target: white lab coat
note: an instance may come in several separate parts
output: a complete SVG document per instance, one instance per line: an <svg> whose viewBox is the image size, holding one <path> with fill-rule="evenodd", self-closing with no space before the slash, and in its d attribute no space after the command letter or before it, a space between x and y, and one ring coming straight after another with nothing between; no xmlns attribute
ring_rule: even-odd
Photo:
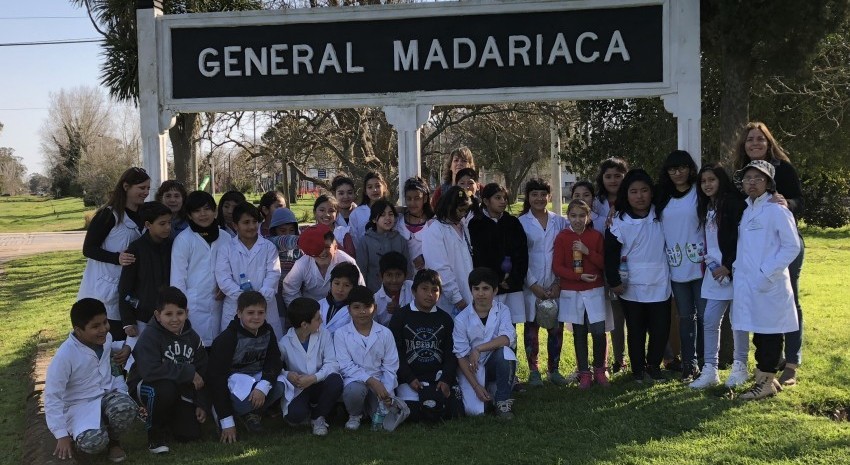
<svg viewBox="0 0 850 465"><path fill-rule="evenodd" d="M337 362L334 350L332 333L321 327L318 332L310 334L309 338L308 349L305 351L296 333L294 328L290 328L286 334L279 339L278 344L285 367L277 379L285 385L285 390L281 408L284 416L288 413L288 404L304 390L294 386L286 377L291 370L299 374L315 375L318 383L324 380L330 375L339 372L339 366Z"/></svg>
<svg viewBox="0 0 850 465"><path fill-rule="evenodd" d="M77 296L77 300L85 298L94 298L104 303L107 311L107 318L111 320L120 320L118 284L123 266L110 263L103 262L88 258L85 267ZM118 215L112 211L116 224L110 231L101 248L110 252L124 252L131 242L142 236L135 222L125 214L122 221L118 221Z"/></svg>
<svg viewBox="0 0 850 465"><path fill-rule="evenodd" d="M221 320L221 332L227 327L237 314L237 300L242 291L239 284L240 274L244 273L251 282L253 289L261 293L267 301L266 320L272 327L276 335L282 333L282 326L277 308L277 304L275 295L281 272L278 250L269 240L259 237L250 250L243 244L238 236L230 239L229 244L218 253L215 270L215 275L218 286L225 295Z"/></svg>
<svg viewBox="0 0 850 465"><path fill-rule="evenodd" d="M416 233L411 232L406 226L402 215L396 223L396 229L408 242L408 248L410 259L410 265L408 271L408 276L414 276L417 271L413 262L416 258L423 254L423 241L422 236L427 228L434 220L428 220L424 226Z"/></svg>
<svg viewBox="0 0 850 465"><path fill-rule="evenodd" d="M559 232L567 227L568 223L563 217L552 212L547 212L548 217L547 226L545 231L538 220L534 217L532 212L528 211L518 218L526 234L529 259L529 266L523 292L525 305L526 321L534 321L536 316L536 297L530 289L532 285L537 284L547 289L551 287L556 278L552 268L552 264L554 252L554 242ZM556 294L551 298L557 298Z"/></svg>
<svg viewBox="0 0 850 465"><path fill-rule="evenodd" d="M371 377L378 379L391 394L398 385L397 372L399 365L399 357L393 336L390 330L379 323L373 322L369 336L365 337L359 334L352 321L334 334L334 348L340 372L343 378L344 386L356 381L365 382Z"/></svg>
<svg viewBox="0 0 850 465"><path fill-rule="evenodd" d="M437 306L455 316L457 312L455 305L463 299L469 305L472 301L472 296L468 283L468 277L473 268L468 227L462 223L462 237L457 232L452 225L433 220L422 232L423 254L426 268L436 270L442 279L442 291Z"/></svg>
<svg viewBox="0 0 850 465"><path fill-rule="evenodd" d="M588 322L592 324L602 321L614 320L610 303L607 299L604 286L600 286L589 290L578 291L568 290L561 290L559 298L559 315L558 320L567 323L583 325L585 312L587 314Z"/></svg>
<svg viewBox="0 0 850 465"><path fill-rule="evenodd" d="M764 334L774 334L791 332L799 329L788 266L798 255L801 247L794 218L790 211L781 205L769 202L770 194L766 193L754 202L748 198L746 208L740 221L736 260L733 264L733 275L734 297L731 316L732 329Z"/></svg>
<svg viewBox="0 0 850 465"><path fill-rule="evenodd" d="M284 301L288 305L295 299L299 297L308 297L318 301L326 297L330 289L330 273L340 263L347 262L357 265L353 258L341 250L337 250L334 255L329 266L324 275L320 273L314 258L303 254L294 264L292 268L283 280L283 295ZM358 284L365 285L361 274Z"/></svg>
<svg viewBox="0 0 850 465"><path fill-rule="evenodd" d="M183 231L176 237L172 246L170 284L179 289L187 296L190 320L193 328L199 335L206 347L210 347L214 339L221 331L222 301L214 300L218 289L215 277L215 268L218 255L228 247L231 237L222 230L216 240L209 244L198 234L189 228Z"/></svg>
<svg viewBox="0 0 850 465"><path fill-rule="evenodd" d="M374 320L387 327L393 315L387 312L387 307L392 300L382 285L379 290L374 294L376 309L374 316ZM412 280L405 280L400 291L397 311L406 305L412 303L413 299L412 286Z"/></svg>
<svg viewBox="0 0 850 465"><path fill-rule="evenodd" d="M365 234L365 229L369 219L371 208L367 203L356 207L349 216L349 221L350 233L356 249L359 245L360 241Z"/></svg>
<svg viewBox="0 0 850 465"><path fill-rule="evenodd" d="M328 313L330 306L326 296L324 299L319 300L321 320L322 319L321 327L326 329L332 336L337 330L348 324L352 321L350 315L348 305L343 306L333 317L331 321L327 321Z"/></svg>
<svg viewBox="0 0 850 465"><path fill-rule="evenodd" d="M629 275L621 298L629 301L646 303L666 301L670 296L671 292L670 272L665 251L665 242L661 224L656 218L654 205L647 216L639 219L624 214L622 220L617 214L613 219L610 231L622 245L621 256L627 256Z"/></svg>
<svg viewBox="0 0 850 465"><path fill-rule="evenodd" d="M506 336L510 341L509 345L501 348L505 360L516 360L516 355L510 347L516 343L516 332L512 323L510 309L498 301L494 301L485 326L481 321L471 304L457 315L453 332L453 351L456 357L460 358L468 355L473 347L481 345L501 336ZM459 369L458 372L458 382L461 389L465 411L469 415L480 415L484 413L484 403L478 399L472 386ZM484 366L489 358L491 352L483 352L480 357L476 377L478 384L485 385L485 370Z"/></svg>
<svg viewBox="0 0 850 465"><path fill-rule="evenodd" d="M101 428L101 400L104 395L115 390L129 392L123 376L112 376L111 356L112 337L108 333L102 356L98 359L93 349L80 342L72 333L60 346L47 369L44 391L44 408L46 420L49 429L56 439L68 436L74 439L85 430Z"/></svg>

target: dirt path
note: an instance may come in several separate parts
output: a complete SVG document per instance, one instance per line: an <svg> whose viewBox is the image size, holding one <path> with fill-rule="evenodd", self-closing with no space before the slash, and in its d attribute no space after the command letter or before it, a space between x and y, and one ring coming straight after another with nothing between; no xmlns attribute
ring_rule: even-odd
<svg viewBox="0 0 850 465"><path fill-rule="evenodd" d="M13 259L46 252L69 250L81 250L85 235L85 231L74 231L70 232L46 233L0 233L0 264Z"/></svg>

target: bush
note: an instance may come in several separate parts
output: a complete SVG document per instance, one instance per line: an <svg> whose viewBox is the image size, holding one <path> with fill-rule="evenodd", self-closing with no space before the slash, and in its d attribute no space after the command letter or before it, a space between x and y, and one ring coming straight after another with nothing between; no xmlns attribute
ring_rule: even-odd
<svg viewBox="0 0 850 465"><path fill-rule="evenodd" d="M807 224L820 227L831 228L838 228L850 223L850 170L822 170L802 176L803 194L805 204L804 219Z"/></svg>

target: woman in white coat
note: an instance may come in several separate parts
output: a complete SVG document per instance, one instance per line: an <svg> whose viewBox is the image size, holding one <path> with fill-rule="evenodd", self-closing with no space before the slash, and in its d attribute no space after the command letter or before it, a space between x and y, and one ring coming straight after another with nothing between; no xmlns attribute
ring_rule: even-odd
<svg viewBox="0 0 850 465"><path fill-rule="evenodd" d="M438 307L454 317L473 300L467 283L468 275L473 270L472 249L468 228L462 220L467 214L471 205L471 200L465 191L457 186L452 186L441 198L438 204L434 222L430 223L422 233L424 267L437 271L442 279L443 286Z"/></svg>
<svg viewBox="0 0 850 465"><path fill-rule="evenodd" d="M542 386L543 382L538 365L539 343L539 326L535 323L537 303L542 300L559 298L560 292L560 283L552 268L555 238L567 225L567 221L558 214L548 211L547 206L551 198L551 185L542 179L534 178L527 182L524 190L525 196L522 212L519 219L527 238L529 266L523 291L526 316L524 328L523 341L530 373L528 384L535 387ZM563 343L564 322L559 322L555 328L548 330L547 348L548 352L548 378L552 383L565 386L568 382L558 371Z"/></svg>
<svg viewBox="0 0 850 465"><path fill-rule="evenodd" d="M185 204L189 226L175 238L172 248L171 265L171 285L181 290L188 297L189 317L193 329L198 333L206 347L210 347L214 339L221 331L222 302L224 295L220 292L215 279L215 268L218 255L228 247L231 237L224 230L220 229L216 220L216 204L214 198L208 193L201 191L194 191L187 196Z"/></svg>
<svg viewBox="0 0 850 465"><path fill-rule="evenodd" d="M225 329L237 315L237 300L240 294L246 290L256 290L264 296L267 302L266 319L273 329L276 337L283 333L275 295L281 272L281 268L277 248L269 241L259 236L260 213L256 207L245 201L234 208L233 217L237 232L237 236L230 239L229 245L217 257L215 271L216 282L225 296L222 313L221 330Z"/></svg>
<svg viewBox="0 0 850 465"><path fill-rule="evenodd" d="M779 382L774 378L782 355L783 334L796 331L799 325L788 266L798 256L801 246L793 216L789 209L770 201L775 188L775 168L769 161L755 160L736 173L736 179L740 182L747 197L747 205L739 226L736 260L733 264L733 275L734 297L731 316L733 330L753 332L757 370L754 387L741 395L741 399L756 400L777 394Z"/></svg>
<svg viewBox="0 0 850 465"><path fill-rule="evenodd" d="M119 310L119 295L118 288L122 267L134 263L135 259L134 255L125 252L129 244L140 237L145 225L137 213L138 209L144 202L150 191L150 178L144 169L133 167L125 171L121 176L111 194L109 202L96 213L87 230L83 245L83 254L87 259L78 294L77 299L93 298L103 302L106 307L112 338L117 341L126 339Z"/></svg>

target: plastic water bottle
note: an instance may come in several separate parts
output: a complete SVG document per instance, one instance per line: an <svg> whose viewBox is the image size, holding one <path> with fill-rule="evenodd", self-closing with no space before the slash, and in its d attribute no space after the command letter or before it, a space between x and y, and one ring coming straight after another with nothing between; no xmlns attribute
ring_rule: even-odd
<svg viewBox="0 0 850 465"><path fill-rule="evenodd" d="M584 272L583 267L583 256L582 251L574 250L572 254L573 268L574 273L581 275Z"/></svg>
<svg viewBox="0 0 850 465"><path fill-rule="evenodd" d="M379 400L377 408L372 418L372 422L371 431L382 431L384 419L388 412L388 409L384 401Z"/></svg>
<svg viewBox="0 0 850 465"><path fill-rule="evenodd" d="M627 256L622 256L618 270L619 275L621 279L622 284L627 284L629 275L628 262Z"/></svg>
<svg viewBox="0 0 850 465"><path fill-rule="evenodd" d="M239 282L239 286L240 288L243 292L253 290L253 288L250 280L246 277L245 273L241 273L239 277L240 278Z"/></svg>
<svg viewBox="0 0 850 465"><path fill-rule="evenodd" d="M713 260L707 262L707 267L708 265L709 271L713 273L714 271L719 268L719 264ZM724 276L718 281L721 286L725 286L729 284L730 280L728 276Z"/></svg>

